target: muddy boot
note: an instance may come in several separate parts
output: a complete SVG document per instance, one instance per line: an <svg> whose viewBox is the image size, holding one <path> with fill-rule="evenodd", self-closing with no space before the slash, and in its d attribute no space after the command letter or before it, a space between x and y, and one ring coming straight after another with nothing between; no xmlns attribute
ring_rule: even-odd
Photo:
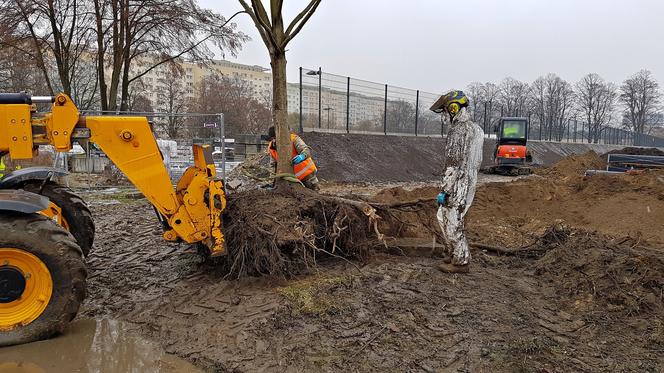
<svg viewBox="0 0 664 373"><path fill-rule="evenodd" d="M309 177L302 181L305 187L312 190L316 191L320 191L320 187L319 182L316 176L315 175Z"/></svg>
<svg viewBox="0 0 664 373"><path fill-rule="evenodd" d="M469 266L468 264L464 265L455 265L451 263L452 262L448 263L442 262L444 263L440 263L437 267L440 271L447 273L468 273L469 271Z"/></svg>

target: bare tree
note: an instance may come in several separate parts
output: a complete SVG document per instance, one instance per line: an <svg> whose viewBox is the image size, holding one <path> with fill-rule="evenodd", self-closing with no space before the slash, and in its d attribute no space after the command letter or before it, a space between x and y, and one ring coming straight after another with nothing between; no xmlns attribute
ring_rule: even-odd
<svg viewBox="0 0 664 373"><path fill-rule="evenodd" d="M528 84L517 80L513 78L509 77L503 80L498 86L499 92L498 94L501 107L502 116L522 116L526 115L530 92L530 88Z"/></svg>
<svg viewBox="0 0 664 373"><path fill-rule="evenodd" d="M4 25L0 39L0 47L10 49L25 55L33 61L43 76L43 81L51 95L60 90L71 96L79 97L79 105L85 108L94 101L96 77L90 80L89 62L92 60L89 51L92 41L92 23L90 2L81 0L53 0L39 1L17 0L2 0L0 4L0 23Z"/></svg>
<svg viewBox="0 0 664 373"><path fill-rule="evenodd" d="M265 133L271 122L271 114L270 109L257 94L250 82L236 77L234 78L217 75L210 75L202 80L197 88L193 109L198 112L209 113L219 113L223 112L229 134L256 134Z"/></svg>
<svg viewBox="0 0 664 373"><path fill-rule="evenodd" d="M20 92L24 91L29 92L39 92L40 87L45 87L44 77L35 63L28 55L20 51L9 48L0 48L0 90L11 92Z"/></svg>
<svg viewBox="0 0 664 373"><path fill-rule="evenodd" d="M611 83L604 81L598 74L592 73L585 76L575 85L578 108L586 122L588 127L587 138L588 142L599 142L602 133L611 120L614 112L616 99L617 95L615 86Z"/></svg>
<svg viewBox="0 0 664 373"><path fill-rule="evenodd" d="M156 106L158 111L177 114L189 111L190 101L187 97L187 89L184 84L183 77L185 73L181 65L175 62L171 62L161 67L160 77L157 81L156 90ZM163 130L170 139L177 139L181 134L185 119L181 116L175 115L160 119L155 121L158 127Z"/></svg>
<svg viewBox="0 0 664 373"><path fill-rule="evenodd" d="M269 15L261 0L251 0L251 7L246 0L238 0L244 9L251 17L269 53L271 62L273 83L273 95L272 114L277 137L277 149L279 156L277 164L277 173L282 174L292 173L290 158L291 146L289 137L287 104L286 55L286 49L288 44L302 29L320 4L321 0L310 0L306 7L285 27L282 11L283 0L270 0L270 13Z"/></svg>
<svg viewBox="0 0 664 373"><path fill-rule="evenodd" d="M532 109L544 135L544 139L561 141L568 121L571 117L574 110L574 92L570 84L554 74L550 73L535 80L531 86L530 90L532 103Z"/></svg>
<svg viewBox="0 0 664 373"><path fill-rule="evenodd" d="M626 121L631 130L639 134L648 134L651 130L653 126L651 119L655 117L659 110L659 103L662 95L659 89L659 85L649 70L642 70L624 81L620 88L620 100L624 107Z"/></svg>
<svg viewBox="0 0 664 373"><path fill-rule="evenodd" d="M99 81L101 104L103 110L126 110L129 93L129 86L156 68L179 58L186 58L196 61L205 61L212 57L211 45L234 55L248 37L242 33L235 31L236 25L231 23L218 13L202 8L194 0L93 0L98 62L97 66ZM107 75L107 68L111 71Z"/></svg>
<svg viewBox="0 0 664 373"><path fill-rule="evenodd" d="M483 99L482 94L484 89L484 85L479 82L471 82L466 89L466 94L470 99L469 107L472 120L477 123L480 119L483 113L481 112L483 109Z"/></svg>
<svg viewBox="0 0 664 373"><path fill-rule="evenodd" d="M386 123L388 131L399 131L410 132L413 130L407 127L414 126L415 118L415 106L411 103L402 99L388 101L387 109L387 113L382 113L381 112L380 123L384 123L385 118L383 117L387 114L387 118Z"/></svg>

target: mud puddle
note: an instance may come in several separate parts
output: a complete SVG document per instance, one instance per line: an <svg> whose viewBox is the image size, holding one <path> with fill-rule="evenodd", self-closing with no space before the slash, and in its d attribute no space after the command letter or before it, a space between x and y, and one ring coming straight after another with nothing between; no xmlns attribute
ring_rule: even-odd
<svg viewBox="0 0 664 373"><path fill-rule="evenodd" d="M203 372L185 361L167 353L156 343L140 338L130 330L129 324L110 319L86 319L73 322L65 334L54 339L0 349L0 373L85 372L123 373L132 372L168 373L175 372Z"/></svg>

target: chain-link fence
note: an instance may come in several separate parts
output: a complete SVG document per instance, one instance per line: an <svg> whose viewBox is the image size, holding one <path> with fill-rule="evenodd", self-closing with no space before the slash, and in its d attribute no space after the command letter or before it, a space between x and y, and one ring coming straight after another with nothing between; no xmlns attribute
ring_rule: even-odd
<svg viewBox="0 0 664 373"><path fill-rule="evenodd" d="M297 116L297 123L293 123L302 131L315 131L357 133L375 133L409 135L441 136L443 127L441 116L427 110L439 96L435 94L326 73L316 70L300 68L300 84L290 84L288 93L291 112Z"/></svg>
<svg viewBox="0 0 664 373"><path fill-rule="evenodd" d="M414 136L444 136L448 127L441 115L430 112L429 107L439 98L438 94L403 88L324 72L320 69L314 70L301 67L299 71L299 83L289 84L288 89L289 109L291 113L291 128L304 132L316 131L325 132L383 134ZM508 112L501 107L492 106L485 103L470 110L474 121L481 126L488 137L494 136L496 126L500 118L506 116L520 116L529 118L528 139L538 141L571 142L664 147L664 138L640 134L614 127L606 126L599 128L590 127L580 119L572 116L550 120L528 112Z"/></svg>
<svg viewBox="0 0 664 373"><path fill-rule="evenodd" d="M501 107L493 108L485 103L471 110L471 117L477 124L481 126L487 135L495 133L495 129L501 117L523 117L528 118L528 139L534 141L588 143L619 145L629 145L649 147L664 147L664 138L638 133L611 126L590 126L577 116L571 115L565 118L550 120L528 111L523 113L515 112L508 112Z"/></svg>

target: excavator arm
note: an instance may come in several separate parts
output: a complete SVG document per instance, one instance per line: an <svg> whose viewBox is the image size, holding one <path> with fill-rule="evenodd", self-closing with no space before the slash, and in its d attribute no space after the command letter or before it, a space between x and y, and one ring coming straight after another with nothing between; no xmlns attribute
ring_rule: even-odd
<svg viewBox="0 0 664 373"><path fill-rule="evenodd" d="M163 236L166 241L184 241L188 243L200 243L207 247L213 256L225 254L224 240L221 224L221 215L226 205L223 183L216 175L216 169L212 159L212 149L205 145L193 145L194 166L188 167L174 190L154 136L147 119L142 117L108 116L81 116L76 106L66 94L59 94L54 97L33 97L23 94L0 94L0 123L8 126L0 131L0 153L9 153L12 159L30 159L33 155L33 149L39 145L51 145L59 152L66 152L72 149L73 142L84 143L88 141L95 143L150 202L157 210L165 230ZM52 112L38 115L33 109L33 104L52 102Z"/></svg>

